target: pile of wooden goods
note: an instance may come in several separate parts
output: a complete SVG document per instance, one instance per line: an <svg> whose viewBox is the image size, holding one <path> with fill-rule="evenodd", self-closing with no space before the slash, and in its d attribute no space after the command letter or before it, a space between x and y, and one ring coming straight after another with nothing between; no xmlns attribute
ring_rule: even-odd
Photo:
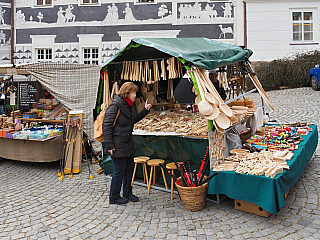
<svg viewBox="0 0 320 240"><path fill-rule="evenodd" d="M274 177L285 169L289 169L287 162L291 160L294 155L293 151L299 149L299 143L303 140L302 135L306 135L313 130L309 126L299 127L293 127L286 125L275 125L273 126L267 126L262 128L243 145L243 149L234 149L230 151L231 156L230 156L214 163L213 171L234 171L239 174L262 175L273 178ZM255 150L260 149L260 152Z"/></svg>
<svg viewBox="0 0 320 240"><path fill-rule="evenodd" d="M13 118L9 117L8 117L4 114L5 115L1 115L0 118L0 129L2 129L6 128L10 126L14 126L13 122Z"/></svg>
<svg viewBox="0 0 320 240"><path fill-rule="evenodd" d="M198 113L194 114L183 110L181 110L176 112L164 111L160 113L155 111L150 112L147 116L135 125L134 129L137 130L137 129L142 130L149 132L173 132L177 134L184 135L190 135L207 136L208 132L208 125L206 119L204 119L202 115Z"/></svg>
<svg viewBox="0 0 320 240"><path fill-rule="evenodd" d="M216 162L221 159L225 156L225 146L224 142L225 138L224 134L217 131L209 131L209 139L210 157L211 163L212 165Z"/></svg>
<svg viewBox="0 0 320 240"><path fill-rule="evenodd" d="M220 162L221 163L217 162L212 171L234 171L239 174L259 175L260 176L264 175L268 177L274 178L278 174L283 172L283 169L290 169L288 165L287 166L287 161L293 157L293 153L287 150L285 151L277 151L273 152L269 151L265 151L250 153L246 150L242 151L244 149L236 149L241 150L225 159Z"/></svg>

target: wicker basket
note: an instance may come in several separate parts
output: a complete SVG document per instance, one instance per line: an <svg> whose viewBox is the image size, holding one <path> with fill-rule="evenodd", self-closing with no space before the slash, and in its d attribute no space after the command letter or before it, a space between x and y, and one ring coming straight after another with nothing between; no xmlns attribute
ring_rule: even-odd
<svg viewBox="0 0 320 240"><path fill-rule="evenodd" d="M181 186L176 185L177 188L185 209L191 211L198 211L203 210L206 204L206 198L208 186L208 182L200 186L196 187L184 187L185 185L181 177L179 177L178 180L180 182ZM204 179L206 178L205 176Z"/></svg>

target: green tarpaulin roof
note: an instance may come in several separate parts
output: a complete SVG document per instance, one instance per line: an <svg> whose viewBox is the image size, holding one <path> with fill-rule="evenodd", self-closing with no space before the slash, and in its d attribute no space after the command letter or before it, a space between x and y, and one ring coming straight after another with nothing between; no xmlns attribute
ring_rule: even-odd
<svg viewBox="0 0 320 240"><path fill-rule="evenodd" d="M109 63L114 62L130 61L152 59L162 58L174 56L182 58L188 62L191 62L194 66L206 69L213 69L235 63L241 61L245 61L246 57L250 57L253 52L249 49L242 49L241 47L229 44L223 43L213 40L205 38L134 38L130 43L102 65L104 70Z"/></svg>

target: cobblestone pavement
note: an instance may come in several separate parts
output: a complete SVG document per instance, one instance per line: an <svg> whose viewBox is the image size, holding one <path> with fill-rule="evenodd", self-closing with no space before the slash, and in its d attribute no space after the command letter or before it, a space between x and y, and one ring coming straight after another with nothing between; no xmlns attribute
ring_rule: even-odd
<svg viewBox="0 0 320 240"><path fill-rule="evenodd" d="M151 189L151 194L146 194L147 189L139 186L134 186L134 194L138 195L141 201L136 203L129 203L125 206L109 205L108 200L110 181L103 176L95 174L94 179L89 179L85 164L81 174L71 179L67 178L62 181L58 180L57 173L58 163L27 163L5 160L0 160L0 239L148 239L257 239L320 239L320 209L319 205L320 187L320 148L316 153L306 168L304 174L291 190L286 201L286 205L282 208L277 216L272 215L266 218L235 210L231 199L227 199L220 205L208 203L204 211L194 212L185 211L177 195L170 201L170 194ZM301 89L287 90L268 92L270 98L275 107L275 111L271 114L271 118L283 122L287 120L291 122L300 120L319 124L318 112L320 92L316 92L307 87ZM93 171L97 169L98 165L92 165ZM258 94L253 94L255 99Z"/></svg>

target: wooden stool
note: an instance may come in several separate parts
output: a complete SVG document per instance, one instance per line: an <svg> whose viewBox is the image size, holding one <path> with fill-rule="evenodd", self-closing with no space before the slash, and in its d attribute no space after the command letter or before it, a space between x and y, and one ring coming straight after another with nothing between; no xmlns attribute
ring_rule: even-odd
<svg viewBox="0 0 320 240"><path fill-rule="evenodd" d="M148 195L150 192L151 185L152 179L153 176L153 185L155 185L155 171L157 166L159 166L159 163L164 164L165 162L165 160L159 159L152 159L147 162L148 165L151 166L150 177L148 185ZM160 167L162 174L163 178L166 189L168 189L168 188L164 172L165 171L161 168Z"/></svg>
<svg viewBox="0 0 320 240"><path fill-rule="evenodd" d="M142 157L135 157L134 159L135 165L133 174L132 178L132 182L131 184L133 187L133 184L136 172L137 166L138 163L142 163L143 171L144 183L147 183L148 185L148 176L146 162L150 159L149 157L145 157L141 156Z"/></svg>
<svg viewBox="0 0 320 240"><path fill-rule="evenodd" d="M171 174L174 175L174 170L177 170L177 168L174 162L170 162L172 163L168 163L166 166L167 169L170 170L171 170ZM171 177L171 200L173 200L173 189L174 185L173 180ZM178 164L182 163L183 162L178 162Z"/></svg>

